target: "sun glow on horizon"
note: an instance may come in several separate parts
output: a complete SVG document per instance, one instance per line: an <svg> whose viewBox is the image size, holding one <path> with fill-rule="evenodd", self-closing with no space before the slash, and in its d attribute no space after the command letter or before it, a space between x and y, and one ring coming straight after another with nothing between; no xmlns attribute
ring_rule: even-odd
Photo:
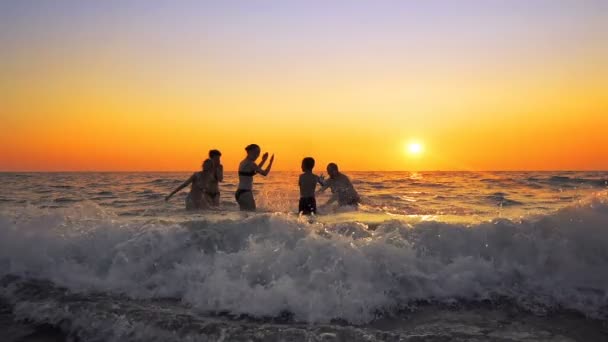
<svg viewBox="0 0 608 342"><path fill-rule="evenodd" d="M419 142L415 141L414 142L410 142L406 144L406 153L412 156L419 156L423 153L424 149L423 145Z"/></svg>
<svg viewBox="0 0 608 342"><path fill-rule="evenodd" d="M237 170L247 144L255 143L276 156L273 171L299 171L303 156L314 156L321 171L328 162L336 162L344 171L462 170L607 170L608 162L603 151L608 150L608 39L608 6L601 1L516 1L507 3L478 0L461 2L405 1L348 2L312 0L308 2L270 1L259 7L255 1L186 1L175 4L157 0L124 2L110 1L8 1L0 1L0 128L0 171L155 171L198 170L210 149L220 149L225 170Z"/></svg>

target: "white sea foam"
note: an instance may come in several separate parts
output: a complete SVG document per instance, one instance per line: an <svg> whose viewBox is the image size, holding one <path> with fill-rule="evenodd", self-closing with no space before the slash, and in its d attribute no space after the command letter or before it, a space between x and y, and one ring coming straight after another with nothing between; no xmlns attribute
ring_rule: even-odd
<svg viewBox="0 0 608 342"><path fill-rule="evenodd" d="M473 225L432 222L423 222L412 225L399 221L383 222L373 231L363 224L354 222L335 224L309 223L284 214L260 214L237 220L169 222L156 218L146 222L116 217L86 204L63 210L46 210L27 208L15 213L5 213L0 216L0 275L14 275L47 280L76 292L103 292L143 299L168 297L177 298L201 312L225 312L246 314L258 317L276 316L289 311L298 321L325 322L338 318L355 323L369 322L379 313L393 311L419 301L453 302L459 300L472 301L505 297L527 308L540 310L559 307L576 310L592 317L607 318L608 312L608 200L605 192L588 200L543 217L530 218L521 222L502 220Z"/></svg>

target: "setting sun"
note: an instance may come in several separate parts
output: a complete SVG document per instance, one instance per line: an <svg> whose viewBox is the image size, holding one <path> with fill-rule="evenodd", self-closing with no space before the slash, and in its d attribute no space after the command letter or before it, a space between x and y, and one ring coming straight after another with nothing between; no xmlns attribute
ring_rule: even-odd
<svg viewBox="0 0 608 342"><path fill-rule="evenodd" d="M54 0L28 1L0 1L0 41L2 48L0 71L0 171L178 171L199 169L209 149L220 149L226 171L236 171L250 142L277 156L273 171L300 171L302 156L313 156L320 166L336 161L342 170L543 170L608 170L608 158L597 157L608 148L608 99L606 95L608 72L608 45L605 38L606 12L602 1L557 2L545 0L513 6L478 0L457 3L436 1L320 2L267 1L270 11L244 0L224 2L188 1L173 6L159 0L124 5L120 2L68 1L59 6Z"/></svg>
<svg viewBox="0 0 608 342"><path fill-rule="evenodd" d="M410 142L412 143L408 143L406 147L407 153L411 155L417 155L415 156L422 154L423 150L423 147L421 143L415 142Z"/></svg>

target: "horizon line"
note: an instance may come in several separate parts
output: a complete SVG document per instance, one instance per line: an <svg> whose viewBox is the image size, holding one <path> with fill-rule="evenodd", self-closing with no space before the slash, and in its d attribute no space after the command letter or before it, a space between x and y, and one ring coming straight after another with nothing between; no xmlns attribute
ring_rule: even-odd
<svg viewBox="0 0 608 342"><path fill-rule="evenodd" d="M548 169L526 170L522 169L470 170L448 169L422 170L348 170L348 169L343 172L608 172L608 170L596 169ZM11 170L0 170L0 174L3 173L174 173L197 172L197 170L116 170L19 170L15 171ZM274 170L271 172L301 172L301 170ZM223 170L226 172L236 172L239 170Z"/></svg>

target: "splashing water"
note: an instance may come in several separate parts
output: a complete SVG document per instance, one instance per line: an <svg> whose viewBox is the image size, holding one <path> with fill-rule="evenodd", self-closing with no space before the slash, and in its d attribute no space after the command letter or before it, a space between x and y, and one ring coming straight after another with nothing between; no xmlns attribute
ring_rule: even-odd
<svg viewBox="0 0 608 342"><path fill-rule="evenodd" d="M458 179L477 179L471 182L448 181L446 174L412 178L390 191L390 185L400 182L395 175L353 178L366 203L360 211L322 216L310 221L291 213L294 188L278 193L294 177L290 174L275 183L259 184L258 200L269 213L240 214L228 203L223 211L189 214L174 204L162 204L162 194L180 180L152 175L62 175L61 180L39 187L40 177L3 176L8 187L0 216L0 259L1 295L19 318L55 324L71 322L68 331L87 340L99 335L108 340L196 340L204 328L208 339L245 339L260 335L277 340L358 340L400 340L431 328L423 323L404 332L402 323L395 329L395 318L428 305L449 306L475 305L466 315L480 311L486 302L518 309L518 316L544 315L565 310L596 320L608 319L608 196L599 181L605 174L560 176L501 173L499 181L487 175L453 175ZM471 319L461 313L453 316L466 322L458 327L442 324L432 337L450 336L459 331L472 339L490 336L477 330L480 318ZM527 331L531 340L544 338L544 330L532 329ZM376 325L392 316L392 328L385 332ZM473 184L491 184L477 191ZM74 201L53 201L57 198L70 198ZM441 209L452 205L452 212ZM90 322L102 322L94 328Z"/></svg>

